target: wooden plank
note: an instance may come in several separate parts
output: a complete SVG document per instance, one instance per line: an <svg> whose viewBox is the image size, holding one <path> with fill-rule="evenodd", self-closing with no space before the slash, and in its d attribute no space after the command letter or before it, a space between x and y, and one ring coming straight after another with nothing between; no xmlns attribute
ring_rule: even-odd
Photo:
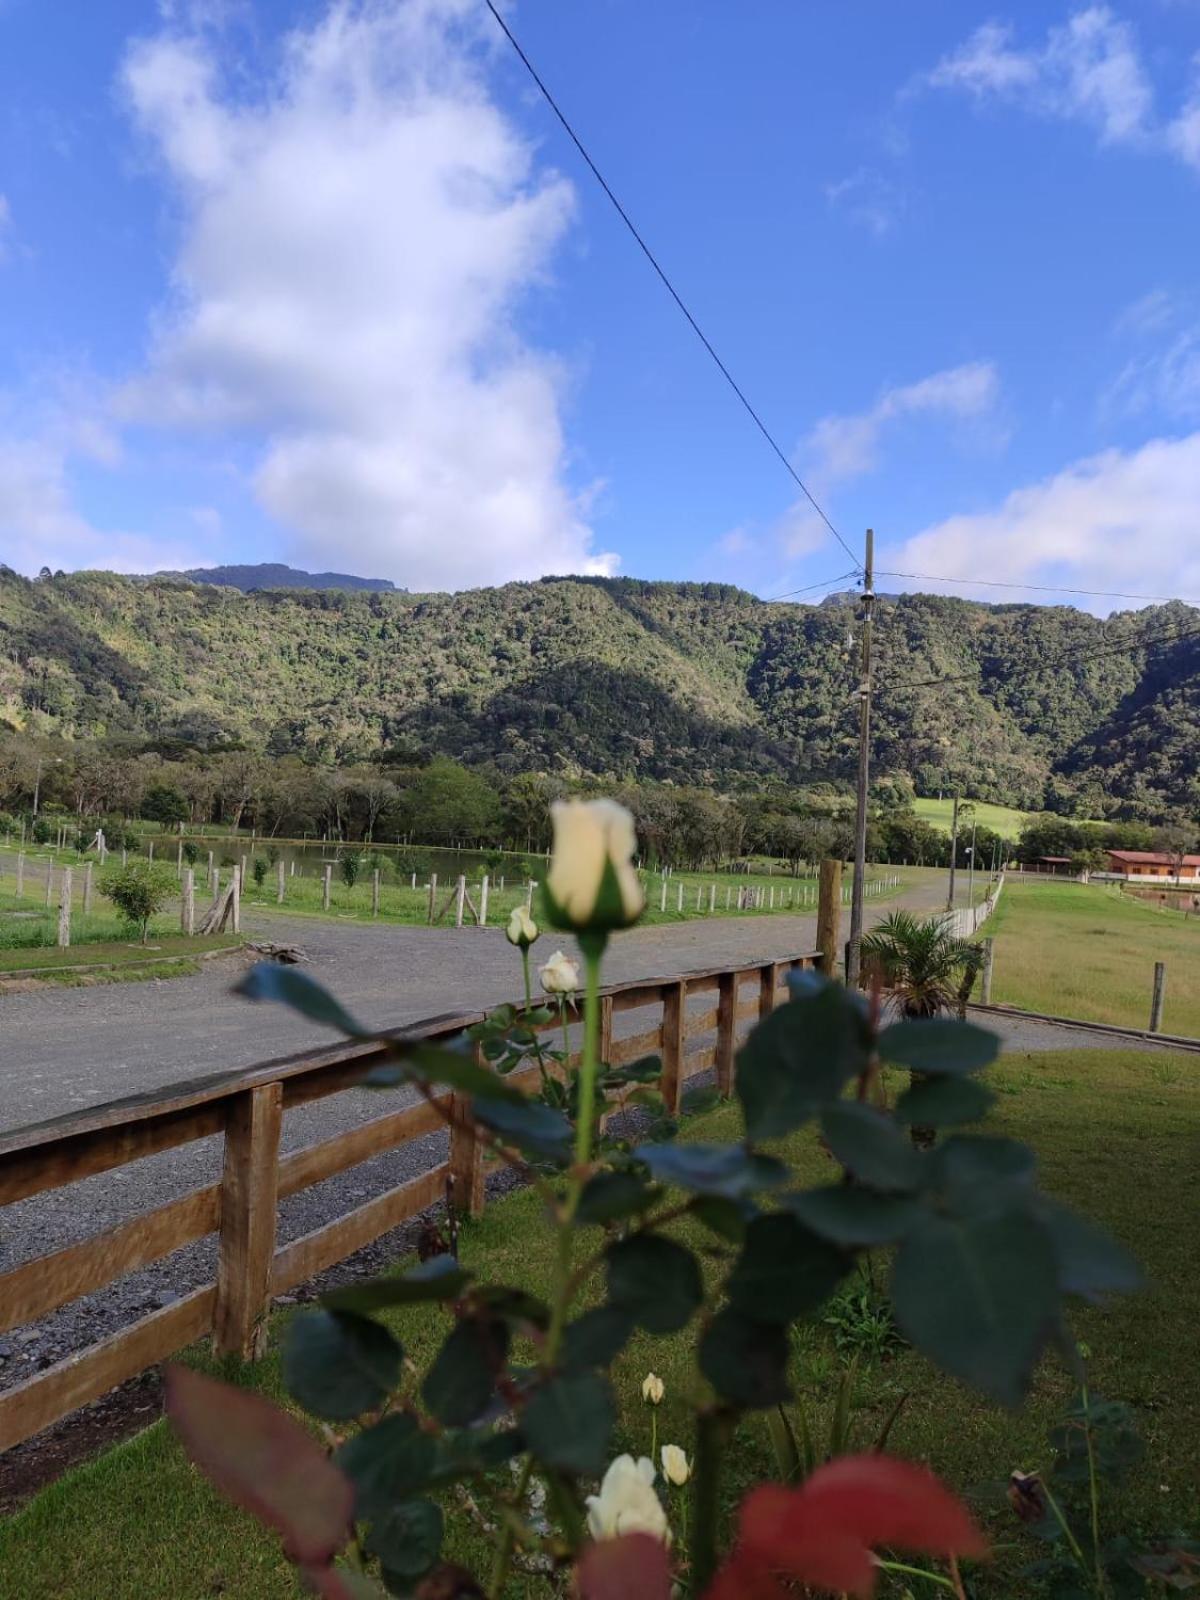
<svg viewBox="0 0 1200 1600"><path fill-rule="evenodd" d="M0 1205L5 1205L174 1147L221 1131L225 1114L218 1103L165 1114L151 1121L135 1122L51 1140L7 1156L0 1155Z"/></svg>
<svg viewBox="0 0 1200 1600"><path fill-rule="evenodd" d="M683 1076L685 1080L704 1072L714 1067L716 1063L716 1046L709 1046L689 1053L685 1056Z"/></svg>
<svg viewBox="0 0 1200 1600"><path fill-rule="evenodd" d="M450 1169L448 1162L441 1165L369 1201L335 1221L299 1238L276 1252L271 1277L271 1292L277 1295L350 1255L441 1199Z"/></svg>
<svg viewBox="0 0 1200 1600"><path fill-rule="evenodd" d="M623 1065L660 1050L662 1042L662 1032L660 1026L647 1031L618 1040L613 1046L609 1060L611 1065Z"/></svg>
<svg viewBox="0 0 1200 1600"><path fill-rule="evenodd" d="M217 1305L214 1317L214 1351L219 1355L236 1355L245 1362L262 1353L270 1304L270 1276L275 1250L279 1149L282 1115L282 1088L278 1082L248 1090L231 1105L226 1126L221 1198Z"/></svg>
<svg viewBox="0 0 1200 1600"><path fill-rule="evenodd" d="M779 967L776 963L772 962L763 965L760 969L759 1020L765 1020L774 1008Z"/></svg>
<svg viewBox="0 0 1200 1600"><path fill-rule="evenodd" d="M613 1000L611 996L603 996L600 1001L600 1021L598 1047L599 1060L602 1065L612 1064L613 1042L613 1021L614 1015Z"/></svg>
<svg viewBox="0 0 1200 1600"><path fill-rule="evenodd" d="M688 978L687 985L689 996L702 994L711 992L716 993L719 989L721 973L713 971L697 976Z"/></svg>
<svg viewBox="0 0 1200 1600"><path fill-rule="evenodd" d="M751 1018L758 1019L760 1006L758 997L751 1000L742 1001L737 1006L735 1012L736 1020L740 1021Z"/></svg>
<svg viewBox="0 0 1200 1600"><path fill-rule="evenodd" d="M660 978L652 984L631 986L614 992L612 996L614 1013L620 1013L656 1003L661 1000L663 992L663 983Z"/></svg>
<svg viewBox="0 0 1200 1600"><path fill-rule="evenodd" d="M281 1199L329 1178L403 1143L443 1128L446 1124L434 1107L423 1100L402 1110L379 1117L330 1139L306 1146L281 1158L279 1169L278 1194ZM450 1096L439 1096L440 1101L448 1106Z"/></svg>
<svg viewBox="0 0 1200 1600"><path fill-rule="evenodd" d="M685 1014L685 1036L690 1037L711 1031L718 1025L719 1007L713 1007L699 1013Z"/></svg>
<svg viewBox="0 0 1200 1600"><path fill-rule="evenodd" d="M687 987L682 981L667 987L664 991L662 1025L662 1069L660 1088L668 1114L678 1111L683 1053L685 996Z"/></svg>
<svg viewBox="0 0 1200 1600"><path fill-rule="evenodd" d="M0 1332L28 1323L168 1254L212 1232L218 1225L220 1213L220 1189L216 1184L189 1193L117 1227L60 1250L25 1262L0 1276Z"/></svg>
<svg viewBox="0 0 1200 1600"><path fill-rule="evenodd" d="M719 991L715 1059L718 1092L727 1096L732 1090L733 1078L733 1061L736 1030L737 981L733 973L722 975Z"/></svg>
<svg viewBox="0 0 1200 1600"><path fill-rule="evenodd" d="M210 1328L216 1301L216 1286L210 1285L194 1291L112 1335L83 1352L76 1353L0 1395L0 1452L29 1439L46 1427L201 1337Z"/></svg>

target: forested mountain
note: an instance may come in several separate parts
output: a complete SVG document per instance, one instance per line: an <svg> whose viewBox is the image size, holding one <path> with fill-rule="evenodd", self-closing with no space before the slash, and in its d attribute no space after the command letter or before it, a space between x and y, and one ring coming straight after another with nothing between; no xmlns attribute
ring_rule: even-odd
<svg viewBox="0 0 1200 1600"><path fill-rule="evenodd" d="M87 572L32 581L0 569L0 720L28 731L220 747L234 742L314 760L412 759L438 752L505 770L657 778L730 789L773 779L802 784L851 778L855 751L857 626L854 604L771 605L731 586L572 578L525 583L452 595L281 589L243 593L231 588ZM957 784L980 798L1031 808L1151 817L1169 807L1199 810L1200 613L1178 604L1100 619L1065 607L978 604L949 597L914 595L882 599L878 607L875 772L907 777L921 794Z"/></svg>
<svg viewBox="0 0 1200 1600"><path fill-rule="evenodd" d="M389 580L368 578L334 572L311 573L279 563L225 565L211 568L199 568L176 572L165 571L152 575L158 578L176 578L188 581L236 588L244 592L274 588L334 589L393 592L396 586Z"/></svg>

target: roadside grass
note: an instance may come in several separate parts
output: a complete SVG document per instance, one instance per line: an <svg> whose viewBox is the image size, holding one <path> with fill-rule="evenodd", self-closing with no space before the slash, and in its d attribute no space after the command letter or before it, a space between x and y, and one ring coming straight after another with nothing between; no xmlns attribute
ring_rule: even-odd
<svg viewBox="0 0 1200 1600"><path fill-rule="evenodd" d="M0 946L0 976L10 972L37 970L39 975L52 976L58 968L98 965L119 969L151 967L174 971L179 970L171 958L197 958L207 952L235 947L241 944L241 938L233 934L189 937L181 935L157 936L152 932L147 945L127 939L75 943L63 950L53 946Z"/></svg>
<svg viewBox="0 0 1200 1600"><path fill-rule="evenodd" d="M962 808L969 804L974 808L974 819L979 826L988 828L1007 838L1016 838L1030 814L1013 808L980 801L969 801L964 797L960 802L960 821ZM919 798L913 800L913 809L917 817L947 833L951 833L954 803L952 796L943 799Z"/></svg>
<svg viewBox="0 0 1200 1600"><path fill-rule="evenodd" d="M1149 1023L1155 961L1166 962L1167 980L1163 1032L1200 1037L1200 921L1121 895L1114 886L1024 878L1009 874L999 906L984 930L996 938L993 1000L1027 1009L1092 1021L1142 1028Z"/></svg>
<svg viewBox="0 0 1200 1600"><path fill-rule="evenodd" d="M1029 1140L1039 1152L1046 1188L1104 1225L1138 1254L1150 1284L1140 1295L1074 1313L1072 1331L1090 1347L1093 1390L1134 1405L1146 1439L1147 1457L1120 1493L1102 1502L1107 1531L1152 1534L1194 1523L1200 1479L1199 1368L1186 1357L1200 1314L1200 1286L1183 1212L1200 1176L1194 1133L1200 1102L1200 1067L1194 1057L1134 1051L1084 1051L1006 1056L990 1077L1001 1096L987 1126ZM208 1600L296 1600L301 1592L274 1539L211 1491L160 1423L51 1486L0 1527L0 1596L5 1600ZM859 1445L868 1448L900 1394L909 1394L888 1446L898 1454L927 1462L962 1492L1047 1462L1046 1435L1070 1397L1071 1384L1058 1360L1045 1360L1024 1410L1008 1415L936 1373L909 1348L887 1360L863 1356L856 1383ZM642 1378L651 1368L665 1380L667 1396L658 1414L658 1441L691 1445L685 1431L694 1329L673 1338L638 1335L613 1367L621 1421L612 1449L649 1453L651 1416L639 1397ZM463 1231L462 1256L485 1278L545 1293L551 1271L536 1195L522 1190L499 1202ZM819 1322L805 1325L795 1343L793 1379L818 1437L828 1426L842 1362L831 1330ZM1005 1508L980 1510L998 1548L995 1560L972 1575L980 1600L1006 1600L1038 1591L1015 1573L1038 1552ZM764 1418L752 1415L738 1427L729 1455L724 1514L728 1518L746 1488L774 1474ZM486 1580L495 1542L454 1503L446 1553ZM444 1311L408 1309L389 1319L422 1371L447 1330ZM225 1374L279 1398L277 1347L287 1312L273 1318L272 1354L259 1365ZM687 1137L729 1139L741 1131L737 1107L725 1106L688 1123ZM805 1182L819 1180L828 1166L810 1130L786 1142ZM508 1587L506 1600L530 1600L543 1591L518 1577ZM203 1349L184 1358L207 1371L215 1366ZM897 1600L903 1589L885 1584L880 1594Z"/></svg>

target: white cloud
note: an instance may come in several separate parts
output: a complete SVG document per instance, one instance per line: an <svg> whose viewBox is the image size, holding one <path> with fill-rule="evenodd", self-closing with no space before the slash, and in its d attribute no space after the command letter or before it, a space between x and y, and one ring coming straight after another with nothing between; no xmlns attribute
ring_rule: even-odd
<svg viewBox="0 0 1200 1600"><path fill-rule="evenodd" d="M961 421L977 419L992 411L999 394L998 374L991 362L972 362L937 372L911 384L886 389L874 405L862 413L827 416L818 422L801 447L814 481L827 493L834 485L871 472L877 463L881 437L889 426L906 418L929 416Z"/></svg>
<svg viewBox="0 0 1200 1600"><path fill-rule="evenodd" d="M1111 450L1073 464L1051 477L1013 491L996 510L955 515L916 535L879 565L919 573L930 572L957 579L960 592L995 599L995 591L972 590L972 576L1166 595L1200 602L1200 530L1195 509L1200 502L1200 436L1199 432L1175 439L1157 438L1132 451ZM1106 612L1112 605L1096 602L1095 609Z"/></svg>
<svg viewBox="0 0 1200 1600"><path fill-rule="evenodd" d="M1172 295L1164 288L1157 288L1148 292L1123 309L1114 323L1113 332L1119 335L1131 334L1138 335L1159 331L1171 321L1175 313L1175 305Z"/></svg>
<svg viewBox="0 0 1200 1600"><path fill-rule="evenodd" d="M1153 89L1142 66L1132 29L1107 6L1093 5L1077 12L1063 25L1052 27L1041 45L1022 48L1015 45L1012 26L995 22L984 23L958 50L943 58L923 81L930 87L965 91L977 99L993 98L1013 100L1042 115L1083 121L1093 126L1104 143L1126 142L1145 135L1153 112Z"/></svg>
<svg viewBox="0 0 1200 1600"><path fill-rule="evenodd" d="M1194 69L1193 84L1188 97L1177 116L1167 125L1165 136L1168 147L1183 161L1200 171L1200 53L1194 59Z"/></svg>
<svg viewBox="0 0 1200 1600"><path fill-rule="evenodd" d="M294 536L297 559L386 575L409 587L461 587L553 572L611 570L616 557L592 554L586 499L567 484L560 365L523 342L515 323L523 295L546 282L551 258L573 215L573 191L562 177L534 170L533 153L489 97L478 67L480 14L472 0L344 0L313 26L290 35L276 82L255 100L224 85L212 44L167 32L132 49L123 76L129 103L171 178L183 217L171 303L157 323L147 370L123 395L126 415L182 428L231 430L259 443L256 496Z"/></svg>
<svg viewBox="0 0 1200 1600"><path fill-rule="evenodd" d="M861 167L843 180L825 185L825 195L830 205L843 209L850 219L878 237L887 234L897 222L904 211L904 196L900 187L874 168Z"/></svg>

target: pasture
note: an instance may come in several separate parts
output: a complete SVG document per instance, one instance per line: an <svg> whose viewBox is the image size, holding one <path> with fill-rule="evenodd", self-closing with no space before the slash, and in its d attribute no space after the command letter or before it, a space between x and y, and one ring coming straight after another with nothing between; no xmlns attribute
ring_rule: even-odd
<svg viewBox="0 0 1200 1600"><path fill-rule="evenodd" d="M1178 1354L1189 1346L1200 1310L1200 1287L1186 1230L1161 1226L1160 1196L1189 1192L1196 1179L1193 1130L1200 1107L1200 1072L1195 1055L1109 1050L1008 1055L988 1076L1000 1095L986 1130L1029 1140L1039 1154L1045 1188L1103 1224L1139 1256L1149 1282L1142 1294L1074 1312L1071 1331L1089 1347L1093 1391L1134 1406L1147 1451L1121 1490L1104 1498L1101 1513L1106 1530L1149 1532L1184 1526L1194 1514L1200 1447L1193 1421L1200 1398L1200 1372ZM188 1464L164 1425L160 1423L65 1477L0 1526L0 1593L28 1600L92 1600L100 1573L105 1600L140 1600L153 1593L178 1600L298 1600L301 1590L272 1537L217 1496ZM1046 1436L1071 1398L1071 1384L1059 1360L1046 1358L1025 1408L1008 1414L939 1375L904 1344L880 1346L854 1307L862 1293L877 1310L880 1297L865 1283L852 1285L834 1306L835 1319L803 1324L792 1348L792 1381L815 1430L827 1430L840 1375L857 1355L852 1404L858 1441L866 1447L902 1394L908 1396L890 1438L892 1451L928 1463L975 1502L996 1549L993 1561L968 1573L977 1600L1037 1595L1037 1584L1015 1575L1039 1552L989 1484L1047 1462ZM685 1429L693 1331L657 1338L639 1333L613 1367L620 1412L615 1448L648 1452L652 1417L640 1398L641 1379L651 1368L665 1380L666 1397L658 1415L658 1440L691 1447ZM463 1232L463 1258L488 1278L544 1292L551 1268L536 1195L526 1189L496 1203ZM740 1424L732 1446L724 1512L728 1515L745 1489L774 1472L764 1418L753 1414ZM394 1315L394 1325L422 1370L445 1332L444 1311L411 1307ZM487 1576L494 1539L459 1509L446 1554ZM689 1122L688 1137L723 1140L738 1136L738 1110L728 1104ZM787 1141L805 1182L819 1178L828 1164L811 1129ZM240 1369L239 1381L280 1397L278 1358L273 1352L260 1366ZM523 1600L545 1591L521 1577L509 1583L505 1600ZM880 1595L895 1600L906 1592L900 1581L885 1580ZM186 1359L211 1371L211 1357L197 1348ZM918 1584L908 1592L922 1600L934 1590Z"/></svg>
<svg viewBox="0 0 1200 1600"><path fill-rule="evenodd" d="M1122 895L1116 885L1083 884L1009 874L999 908L983 930L996 938L992 1000L1022 1008L1091 1021L1141 1028L1148 1026L1155 961L1164 961L1168 967L1163 1032L1200 1037L1200 920Z"/></svg>
<svg viewBox="0 0 1200 1600"><path fill-rule="evenodd" d="M960 802L960 823L962 810L969 803L973 808L973 820L981 827L989 828L1007 839L1016 839L1031 814L1013 808L980 801L969 801L965 799ZM913 801L913 809L917 817L949 834L952 828L954 798L948 797L943 799L929 798L918 798ZM965 819L968 831L972 820L972 813L967 813Z"/></svg>

